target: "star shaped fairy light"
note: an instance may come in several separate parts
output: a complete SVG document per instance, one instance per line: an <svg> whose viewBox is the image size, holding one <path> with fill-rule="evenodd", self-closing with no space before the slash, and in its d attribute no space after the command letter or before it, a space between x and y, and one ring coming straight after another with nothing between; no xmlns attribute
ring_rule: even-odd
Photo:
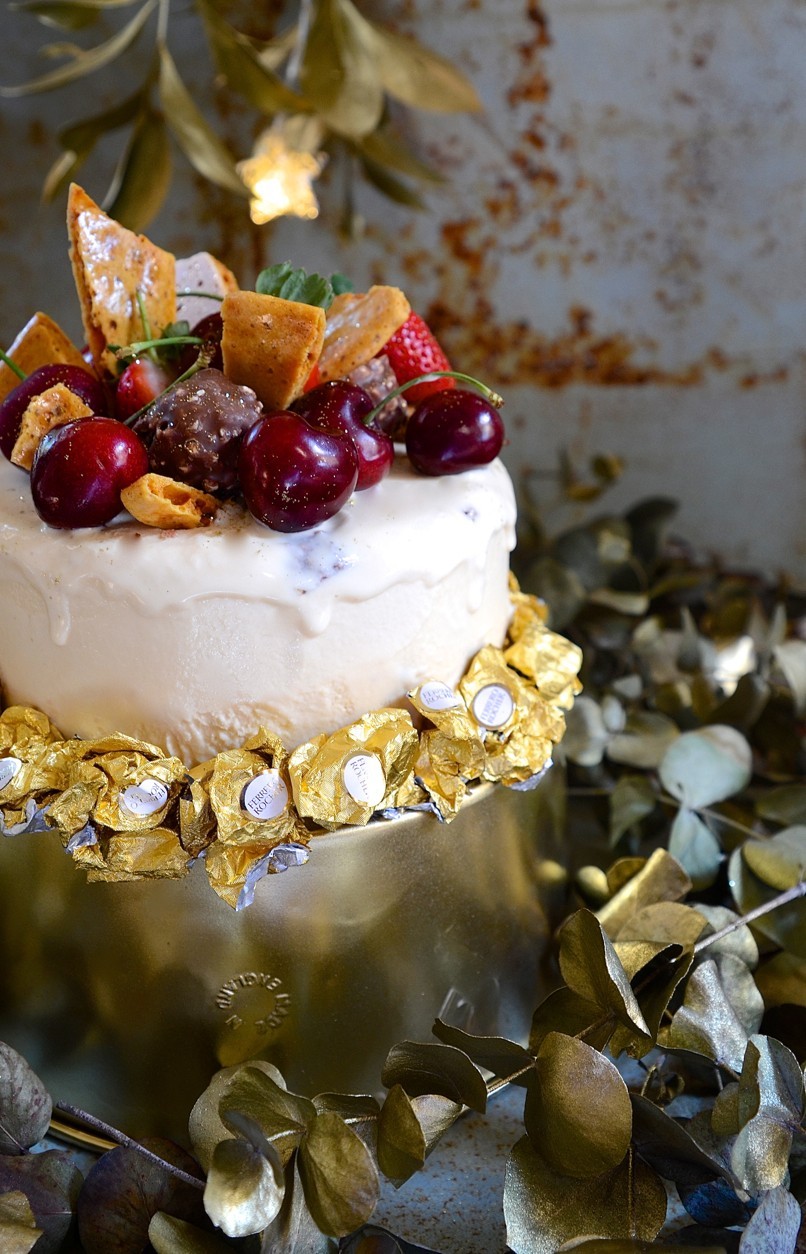
<svg viewBox="0 0 806 1254"><path fill-rule="evenodd" d="M252 156L238 164L238 172L250 193L250 216L256 224L264 224L279 216L291 215L307 219L318 217L319 207L311 183L321 173L326 161L326 154L293 148L278 128L269 128L257 139Z"/></svg>

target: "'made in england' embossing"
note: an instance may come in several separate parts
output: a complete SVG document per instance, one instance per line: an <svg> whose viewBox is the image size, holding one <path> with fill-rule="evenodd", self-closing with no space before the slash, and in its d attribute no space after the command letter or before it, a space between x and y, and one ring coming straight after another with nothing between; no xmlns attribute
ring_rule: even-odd
<svg viewBox="0 0 806 1254"><path fill-rule="evenodd" d="M226 981L217 992L215 1003L218 1009L227 1013L226 1026L235 1031L248 1024L259 1033L264 1034L277 1030L289 1013L291 1005L290 995L282 990L282 982L279 977L267 973L250 971L241 973Z"/></svg>

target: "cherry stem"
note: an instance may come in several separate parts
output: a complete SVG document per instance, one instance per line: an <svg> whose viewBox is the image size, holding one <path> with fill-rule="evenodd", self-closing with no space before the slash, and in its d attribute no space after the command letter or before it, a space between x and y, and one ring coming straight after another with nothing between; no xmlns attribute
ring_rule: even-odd
<svg viewBox="0 0 806 1254"><path fill-rule="evenodd" d="M200 343L202 346L195 362L156 397L144 405L129 417L124 424L130 427L154 404L172 390L180 383L185 381L202 369L208 366L215 352L215 345L208 343L196 337L176 337L185 342Z"/></svg>
<svg viewBox="0 0 806 1254"><path fill-rule="evenodd" d="M185 1172L146 1148L119 1130L93 1115L77 1107L56 1101L53 1106L54 1111L82 1124L119 1145L132 1149L162 1168L181 1181L197 1189L203 1190L206 1186L204 1181Z"/></svg>
<svg viewBox="0 0 806 1254"><path fill-rule="evenodd" d="M442 378L451 378L469 384L475 389L492 405L496 408L500 408L504 403L503 398L489 387L473 377L458 371L433 371L416 377L400 385L387 394L370 412L363 420L368 427L375 418L391 400L402 394L411 387L421 383Z"/></svg>
<svg viewBox="0 0 806 1254"><path fill-rule="evenodd" d="M15 363L11 357L2 350L0 350L0 359L5 364L23 381L29 376Z"/></svg>
<svg viewBox="0 0 806 1254"><path fill-rule="evenodd" d="M218 293L209 292L192 289L180 289L176 291L176 297L196 297L223 302L224 296Z"/></svg>
<svg viewBox="0 0 806 1254"><path fill-rule="evenodd" d="M178 345L201 345L206 342L200 337L189 335L179 335L141 341L115 349L116 356L121 360L135 357L154 348Z"/></svg>

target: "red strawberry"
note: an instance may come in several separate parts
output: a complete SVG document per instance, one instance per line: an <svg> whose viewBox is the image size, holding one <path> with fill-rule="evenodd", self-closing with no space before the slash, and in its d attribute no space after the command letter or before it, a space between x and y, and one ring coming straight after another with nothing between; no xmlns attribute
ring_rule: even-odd
<svg viewBox="0 0 806 1254"><path fill-rule="evenodd" d="M419 315L412 311L404 323L389 339L381 352L387 356L398 383L402 384L420 375L435 371L451 370L451 365L427 324ZM441 378L413 386L403 394L405 400L415 405L432 393L457 386L454 378Z"/></svg>
<svg viewBox="0 0 806 1254"><path fill-rule="evenodd" d="M128 364L119 377L116 386L116 407L118 419L124 422L140 409L154 401L173 381L174 376L147 357L136 358Z"/></svg>
<svg viewBox="0 0 806 1254"><path fill-rule="evenodd" d="M313 365L313 367L308 378L303 387L303 393L307 393L320 384L320 374L318 362Z"/></svg>

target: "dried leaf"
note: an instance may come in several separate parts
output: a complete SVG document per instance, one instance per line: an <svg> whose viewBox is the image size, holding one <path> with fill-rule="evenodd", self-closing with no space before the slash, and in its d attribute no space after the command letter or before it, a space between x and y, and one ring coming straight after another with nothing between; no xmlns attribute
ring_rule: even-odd
<svg viewBox="0 0 806 1254"><path fill-rule="evenodd" d="M792 693L796 714L800 716L806 709L806 641L789 639L777 645L773 651L773 659L783 674L784 678Z"/></svg>
<svg viewBox="0 0 806 1254"><path fill-rule="evenodd" d="M379 74L373 29L349 0L322 0L315 9L304 52L300 77L303 91L330 128L342 135L357 138L374 131L380 121L383 108L383 94Z"/></svg>
<svg viewBox="0 0 806 1254"><path fill-rule="evenodd" d="M452 1046L430 1042L423 1043L406 1041L393 1047L387 1056L382 1073L382 1083L388 1088L399 1083L411 1097L429 1094L437 1094L482 1113L486 1110L487 1094L486 1083L477 1067L462 1051Z"/></svg>
<svg viewBox="0 0 806 1254"><path fill-rule="evenodd" d="M528 1088L525 1122L527 1133L553 1171L577 1178L597 1176L616 1167L624 1158L630 1145L632 1114L628 1090L616 1067L598 1051L580 1040L555 1032L543 1039L535 1063L536 1079Z"/></svg>
<svg viewBox="0 0 806 1254"><path fill-rule="evenodd" d="M562 744L563 755L570 761L582 766L590 767L598 765L602 760L611 735L606 725L600 705L590 697L583 695L576 698L573 707L566 713L566 731Z"/></svg>
<svg viewBox="0 0 806 1254"><path fill-rule="evenodd" d="M259 112L271 116L279 112L299 113L308 110L307 102L287 85L284 81L256 51L250 40L236 32L222 17L212 0L200 0L200 8L218 71L228 82L232 89L238 92Z"/></svg>
<svg viewBox="0 0 806 1254"><path fill-rule="evenodd" d="M800 897L793 901L780 906L752 920L754 929L796 956L806 958L806 898ZM751 842L748 841L732 855L729 864L729 878L731 890L742 915L767 905L779 896L778 890L768 885L753 873L745 860L744 851Z"/></svg>
<svg viewBox="0 0 806 1254"><path fill-rule="evenodd" d="M65 1151L50 1150L45 1152L20 1156L0 1155L0 1194L20 1191L25 1194L31 1206L36 1222L42 1233L37 1249L37 1254L52 1254L61 1249L72 1223L78 1196L83 1179L70 1154ZM0 1236L0 1250L4 1246Z"/></svg>
<svg viewBox="0 0 806 1254"><path fill-rule="evenodd" d="M795 1198L784 1188L776 1188L764 1196L742 1235L739 1245L740 1254L794 1254L802 1219L801 1208Z"/></svg>
<svg viewBox="0 0 806 1254"><path fill-rule="evenodd" d="M450 113L457 112L479 112L482 108L481 102L468 78L452 64L416 41L379 26L372 25L374 57L376 57L383 89L395 98L412 107Z"/></svg>
<svg viewBox="0 0 806 1254"><path fill-rule="evenodd" d="M725 955L715 960L707 960L694 969L688 980L683 1004L674 1015L668 1035L668 1043L673 1047L693 1050L706 1056L738 1075L741 1070L748 1038L758 1030L763 1013L763 1002L750 972L745 964L732 955Z"/></svg>
<svg viewBox="0 0 806 1254"><path fill-rule="evenodd" d="M663 849L656 849L643 867L597 914L600 923L610 937L617 936L630 917L646 906L666 901L678 901L692 889L691 881L679 863Z"/></svg>
<svg viewBox="0 0 806 1254"><path fill-rule="evenodd" d="M663 901L644 907L631 916L623 925L617 935L617 942L645 940L666 944L677 944L685 948L694 945L708 926L699 907L694 907L671 901Z"/></svg>
<svg viewBox="0 0 806 1254"><path fill-rule="evenodd" d="M610 840L611 846L616 844L625 833L636 826L656 808L657 796L650 780L644 775L623 774L616 782L610 798Z"/></svg>
<svg viewBox="0 0 806 1254"><path fill-rule="evenodd" d="M776 1039L764 1036L753 1036L748 1042L738 1089L738 1115L740 1130L731 1152L731 1165L743 1186L753 1197L786 1183L792 1141L800 1126L804 1108L803 1074L795 1056Z"/></svg>
<svg viewBox="0 0 806 1254"><path fill-rule="evenodd" d="M767 841L747 840L743 847L743 856L751 871L766 884L782 892L801 882L806 876L806 826L797 826L786 829Z"/></svg>
<svg viewBox="0 0 806 1254"><path fill-rule="evenodd" d="M329 1238L320 1231L309 1211L297 1167L297 1160L295 1154L286 1165L286 1183L284 1200L280 1213L264 1232L261 1244L261 1254L331 1254L333 1245Z"/></svg>
<svg viewBox="0 0 806 1254"><path fill-rule="evenodd" d="M278 1139L278 1148L284 1163L316 1117L316 1109L310 1100L290 1093L273 1080L265 1071L249 1065L238 1069L228 1082L219 1103L219 1113L223 1121L233 1112L244 1114L254 1121L269 1140Z"/></svg>
<svg viewBox="0 0 806 1254"><path fill-rule="evenodd" d="M624 765L650 770L658 767L669 749L680 737L676 724L665 715L657 712L637 710L629 714L623 732L612 736L607 746L607 756L611 761Z"/></svg>
<svg viewBox="0 0 806 1254"><path fill-rule="evenodd" d="M441 172L421 159L407 147L399 135L393 135L386 127L381 127L353 143L358 156L368 159L379 166L388 168L406 176L437 184L446 181Z"/></svg>
<svg viewBox="0 0 806 1254"><path fill-rule="evenodd" d="M721 725L713 725L695 731L684 733L671 745L660 764L660 779L667 791L685 806L691 809L706 807L735 795L748 785L752 772L752 752L746 738L734 728Z"/></svg>
<svg viewBox="0 0 806 1254"><path fill-rule="evenodd" d="M381 1108L380 1104L374 1097L367 1095L346 1095L325 1093L313 1097L313 1104L318 1114L328 1110L341 1116L368 1145L373 1146L377 1136L377 1126Z"/></svg>
<svg viewBox="0 0 806 1254"><path fill-rule="evenodd" d="M128 49L137 37L156 6L157 0L148 0L130 22L108 40L86 51L80 51L66 64L24 84L0 87L0 96L14 98L60 88L108 65Z"/></svg>
<svg viewBox="0 0 806 1254"><path fill-rule="evenodd" d="M37 1243L41 1235L41 1231L37 1226L29 1203L24 1193L16 1192L0 1194L0 1248L3 1254L28 1254Z"/></svg>
<svg viewBox="0 0 806 1254"><path fill-rule="evenodd" d="M110 216L133 231L141 231L157 214L165 198L171 178L171 156L165 124L161 115L147 108L139 117L128 145L122 156L116 175L105 202L106 209Z"/></svg>
<svg viewBox="0 0 806 1254"><path fill-rule="evenodd" d="M633 1033L623 1028L617 1028L610 1042L611 1052L616 1056L626 1050L636 1057L642 1057L656 1039L662 1018L677 987L689 972L693 959L693 951L677 945L665 945L659 942L643 942L619 941L615 947L628 976L651 1035L651 1042L636 1040Z"/></svg>
<svg viewBox="0 0 806 1254"><path fill-rule="evenodd" d="M148 1239L157 1254L226 1254L233 1249L230 1243L211 1233L159 1211L151 1220L148 1229Z"/></svg>
<svg viewBox="0 0 806 1254"><path fill-rule="evenodd" d="M233 1078L247 1068L260 1071L269 1076L278 1087L284 1088L283 1076L272 1064L262 1060L254 1060L247 1064L241 1064L220 1070L212 1078L207 1088L195 1102L189 1118L189 1136L195 1157L205 1171L209 1170L214 1149L218 1143L231 1135L224 1124L219 1113L219 1104Z"/></svg>
<svg viewBox="0 0 806 1254"><path fill-rule="evenodd" d="M679 1196L688 1214L699 1224L713 1228L722 1228L746 1224L753 1212L753 1206L738 1196L733 1186L726 1179L718 1178L693 1186L685 1185L678 1186Z"/></svg>
<svg viewBox="0 0 806 1254"><path fill-rule="evenodd" d="M569 988L561 988L548 995L534 1012L529 1039L529 1049L532 1054L536 1054L542 1042L549 1033L556 1031L579 1037L583 1036L588 1043L598 1049L603 1049L613 1034L614 1022L612 1015L603 1015L601 1007L592 1001L583 998Z"/></svg>
<svg viewBox="0 0 806 1254"><path fill-rule="evenodd" d="M181 79L167 47L162 43L160 50L159 94L166 119L181 148L196 171L214 184L244 197L248 197L248 191L236 171L234 159L202 114Z"/></svg>
<svg viewBox="0 0 806 1254"><path fill-rule="evenodd" d="M755 979L767 1008L785 1005L806 1006L806 959L782 952L764 962L756 973Z"/></svg>
<svg viewBox="0 0 806 1254"><path fill-rule="evenodd" d="M377 1204L380 1193L380 1183L377 1169L369 1151L359 1136L335 1113L326 1112L316 1118L301 1145L298 1157L299 1173L308 1207L318 1227L329 1236L346 1236L370 1218Z"/></svg>
<svg viewBox="0 0 806 1254"><path fill-rule="evenodd" d="M711 886L716 879L722 860L721 846L704 820L693 810L682 807L675 816L668 839L668 851L680 864L691 879L695 892Z"/></svg>
<svg viewBox="0 0 806 1254"><path fill-rule="evenodd" d="M46 1135L52 1112L51 1098L41 1081L20 1055L7 1044L0 1042L0 1154L18 1155L26 1152Z"/></svg>
<svg viewBox="0 0 806 1254"><path fill-rule="evenodd" d="M526 1085L527 1075L517 1075L522 1071L531 1072L534 1061L532 1055L520 1045L501 1037L474 1036L437 1019L432 1029L435 1036L445 1044L451 1045L463 1051L476 1065L489 1071L496 1077L510 1079L513 1083Z"/></svg>
<svg viewBox="0 0 806 1254"><path fill-rule="evenodd" d="M261 1151L246 1140L230 1139L221 1142L214 1151L204 1193L204 1205L209 1218L229 1237L241 1237L261 1232L280 1212L285 1186L282 1162L277 1151L267 1142Z"/></svg>
<svg viewBox="0 0 806 1254"><path fill-rule="evenodd" d="M756 812L759 817L786 826L806 824L806 784L788 784L763 792L757 799L755 805Z"/></svg>
<svg viewBox="0 0 806 1254"><path fill-rule="evenodd" d="M395 1084L390 1088L381 1110L378 1131L378 1163L383 1174L398 1185L403 1183L422 1167L426 1156L425 1135L413 1109L412 1102L401 1085Z"/></svg>
<svg viewBox="0 0 806 1254"><path fill-rule="evenodd" d="M554 1173L525 1136L515 1146L507 1163L504 1191L504 1209L508 1246L517 1254L554 1254L564 1241L581 1234L606 1238L633 1237L651 1242L659 1231L666 1215L666 1191L659 1177L639 1159L629 1153L622 1164L612 1171L581 1181Z"/></svg>
<svg viewBox="0 0 806 1254"><path fill-rule="evenodd" d="M650 1034L628 979L611 943L596 916L587 911L582 910L575 913L561 928L559 962L561 972L568 987L580 997L600 1007L603 1019L609 1017L628 1029L637 1039L650 1040Z"/></svg>
<svg viewBox="0 0 806 1254"><path fill-rule="evenodd" d="M694 1186L718 1177L729 1179L729 1174L720 1163L709 1156L680 1124L662 1109L641 1095L630 1094L633 1111L633 1142L636 1150L646 1162L656 1170L658 1174L680 1186Z"/></svg>
<svg viewBox="0 0 806 1254"><path fill-rule="evenodd" d="M102 1156L89 1171L78 1199L78 1220L80 1241L84 1254L141 1254L146 1245L149 1223L154 1214L161 1211L203 1226L205 1219L201 1190L183 1182L135 1150L119 1147ZM145 1147L189 1174L201 1177L198 1165L185 1151L171 1142L155 1138L146 1138L141 1142Z"/></svg>
<svg viewBox="0 0 806 1254"><path fill-rule="evenodd" d="M424 209L424 203L419 193L398 178L380 163L362 154L360 160L362 171L367 180L383 194L395 202L414 209Z"/></svg>

